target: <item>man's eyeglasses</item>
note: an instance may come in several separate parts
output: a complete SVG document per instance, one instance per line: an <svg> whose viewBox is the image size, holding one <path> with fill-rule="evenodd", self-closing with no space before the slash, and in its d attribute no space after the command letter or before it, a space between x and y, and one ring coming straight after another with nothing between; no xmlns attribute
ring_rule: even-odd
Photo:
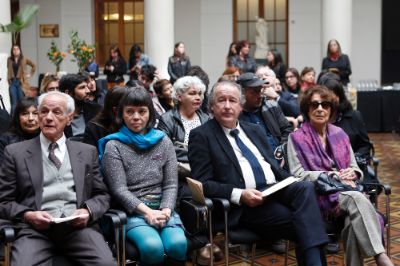
<svg viewBox="0 0 400 266"><path fill-rule="evenodd" d="M314 101L313 100L310 104L310 108L314 110L318 108L321 105L322 108L326 110L332 107L332 103L327 101L320 102Z"/></svg>

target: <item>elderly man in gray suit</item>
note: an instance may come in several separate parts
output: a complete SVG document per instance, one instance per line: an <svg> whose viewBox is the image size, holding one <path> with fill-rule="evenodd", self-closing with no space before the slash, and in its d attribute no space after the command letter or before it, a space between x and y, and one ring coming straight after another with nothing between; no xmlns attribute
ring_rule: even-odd
<svg viewBox="0 0 400 266"><path fill-rule="evenodd" d="M11 221L17 228L16 240L13 244L11 262L13 266L42 265L52 265L52 258L56 250L80 265L114 265L112 254L100 232L92 225L109 207L109 195L100 173L96 149L92 146L67 140L63 132L65 127L72 122L74 110L74 101L69 95L59 92L50 92L39 96L39 121L41 132L39 136L33 139L7 146L5 150L4 162L0 171L0 218ZM67 222L56 224L54 218L68 217L79 216Z"/></svg>

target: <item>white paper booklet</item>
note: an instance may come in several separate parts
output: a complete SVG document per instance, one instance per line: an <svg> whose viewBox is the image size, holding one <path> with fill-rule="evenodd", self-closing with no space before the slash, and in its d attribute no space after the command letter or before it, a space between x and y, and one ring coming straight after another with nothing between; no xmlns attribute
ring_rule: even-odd
<svg viewBox="0 0 400 266"><path fill-rule="evenodd" d="M264 197L268 196L281 189L293 183L300 181L300 179L293 176L291 176L287 178L267 188L266 190L262 191L262 196Z"/></svg>
<svg viewBox="0 0 400 266"><path fill-rule="evenodd" d="M76 215L60 218L52 218L52 222L55 223L61 223L73 220L79 218L85 218L89 216L88 214L79 214L81 215Z"/></svg>

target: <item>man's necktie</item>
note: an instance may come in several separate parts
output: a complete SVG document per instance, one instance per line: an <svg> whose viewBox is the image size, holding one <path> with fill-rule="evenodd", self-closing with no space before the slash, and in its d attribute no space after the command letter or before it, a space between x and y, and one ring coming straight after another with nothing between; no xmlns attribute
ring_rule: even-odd
<svg viewBox="0 0 400 266"><path fill-rule="evenodd" d="M245 145L239 137L238 135L240 130L236 129L232 129L229 134L234 137L237 144L242 153L243 156L247 159L251 166L256 183L256 186L257 190L261 190L267 187L267 186L264 173L262 168L258 160L251 150Z"/></svg>
<svg viewBox="0 0 400 266"><path fill-rule="evenodd" d="M55 154L55 150L58 146L59 145L55 142L52 142L49 146L49 155L48 157L50 161L54 163L54 165L58 168L56 169L60 169L61 165L61 162Z"/></svg>

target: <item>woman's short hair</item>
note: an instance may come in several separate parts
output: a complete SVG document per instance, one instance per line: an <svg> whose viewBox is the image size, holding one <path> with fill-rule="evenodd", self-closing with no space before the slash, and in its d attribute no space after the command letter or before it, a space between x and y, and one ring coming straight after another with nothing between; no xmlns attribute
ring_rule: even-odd
<svg viewBox="0 0 400 266"><path fill-rule="evenodd" d="M250 46L250 42L246 40L242 40L238 42L237 41L236 48L237 54L239 54L242 48L246 46Z"/></svg>
<svg viewBox="0 0 400 266"><path fill-rule="evenodd" d="M48 87L51 82L61 81L60 80L60 79L57 75L49 73L46 73L41 82L40 89L40 93L44 93L47 92Z"/></svg>
<svg viewBox="0 0 400 266"><path fill-rule="evenodd" d="M23 135L24 133L20 125L20 114L25 111L30 107L33 106L37 108L38 108L38 102L36 98L30 97L24 97L19 100L17 104L11 120L11 122L10 131L18 135Z"/></svg>
<svg viewBox="0 0 400 266"><path fill-rule="evenodd" d="M300 76L302 77L306 75L306 74L310 72L314 72L314 74L316 73L314 68L312 67L306 67L308 66L304 67L302 71L301 72Z"/></svg>
<svg viewBox="0 0 400 266"><path fill-rule="evenodd" d="M191 88L194 88L201 91L202 93L202 99L204 98L204 94L206 89L206 87L200 79L196 76L185 76L180 78L173 84L174 90L174 96L183 94Z"/></svg>
<svg viewBox="0 0 400 266"><path fill-rule="evenodd" d="M123 112L124 107L129 106L146 106L149 110L149 120L146 126L147 129L153 128L155 124L156 120L155 110L152 99L150 95L147 90L143 87L136 87L124 95L121 100L119 105L118 114L116 120L117 125L120 127L124 124L123 117Z"/></svg>
<svg viewBox="0 0 400 266"><path fill-rule="evenodd" d="M153 87L156 94L158 95L162 95L162 93L163 89L166 85L171 84L169 80L165 79L160 79L162 80L159 80L155 83L154 83Z"/></svg>
<svg viewBox="0 0 400 266"><path fill-rule="evenodd" d="M304 118L309 121L309 115L308 115L311 103L312 96L315 94L319 94L322 100L322 101L326 101L331 103L330 119L331 118L336 114L338 104L335 98L333 93L327 88L325 86L317 85L315 86L310 88L303 93L300 100L300 106L301 114L302 112Z"/></svg>

